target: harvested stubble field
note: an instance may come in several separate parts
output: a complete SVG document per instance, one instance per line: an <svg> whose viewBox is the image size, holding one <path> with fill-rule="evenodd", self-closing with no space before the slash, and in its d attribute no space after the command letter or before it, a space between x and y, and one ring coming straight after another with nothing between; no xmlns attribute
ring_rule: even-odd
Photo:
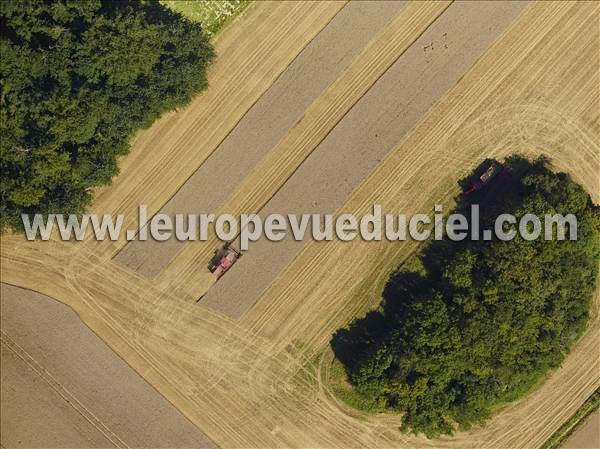
<svg viewBox="0 0 600 449"><path fill-rule="evenodd" d="M331 21L298 55L261 97L246 113L220 145L160 211L172 215L176 213L201 213L224 208L224 203L247 173L257 164L302 116L306 108L327 88L362 49L397 13L403 2L386 2L374 7L371 3L355 2L343 8ZM163 242L150 240L132 242L125 246L115 259L147 276L157 276L186 244L173 239ZM314 65L316 59L320 64ZM146 256L151 252L152 258Z"/></svg>
<svg viewBox="0 0 600 449"><path fill-rule="evenodd" d="M560 368L551 374L542 386L523 400L500 410L487 426L435 441L399 433L397 415L364 415L349 409L331 394L329 375L331 356L328 345L332 331L378 301L373 287L414 250L416 243L310 242L286 265L249 311L236 321L193 302L210 284L210 275L202 273L213 242L187 245L158 277L150 279L111 259L127 242L25 243L21 237L2 238L2 281L41 292L73 307L82 320L148 381L221 447L373 447L538 448L600 386L600 296L595 297L593 322ZM365 214L375 202L387 210L410 214L430 209L435 201L448 205L457 190L456 181L486 157L500 157L513 152L548 156L556 168L568 172L600 203L600 29L600 5L595 3L541 2L525 6L452 88L434 104L349 195L341 208L345 213ZM342 3L259 3L251 7L216 43L219 57L210 74L211 88L186 109L164 117L150 129L139 134L113 186L98 193L93 208L97 213L125 213L130 226L139 203L149 204L151 213L158 212L229 134L243 116L311 40L346 6ZM407 4L310 106L302 117L238 184L220 213L256 212L262 208L393 63L454 6L446 2Z"/></svg>

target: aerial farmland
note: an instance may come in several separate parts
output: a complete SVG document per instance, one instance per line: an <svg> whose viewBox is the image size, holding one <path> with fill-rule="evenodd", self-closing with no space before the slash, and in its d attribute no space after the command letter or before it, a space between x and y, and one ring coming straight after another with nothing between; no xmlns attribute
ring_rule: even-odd
<svg viewBox="0 0 600 449"><path fill-rule="evenodd" d="M126 26L145 23L143 31L126 38L151 52L157 35L164 36L166 52L132 81L113 67L145 65L134 57L110 59L104 79L90 68L69 79L91 79L76 101L92 89L125 89L128 81L142 90L156 83L159 94L110 96L97 110L82 108L95 118L117 105L127 115L128 105L142 118L123 134L122 149L85 163L74 148L98 142L128 117L86 126L65 121L40 134L73 133L63 143L25 144L33 118L17 122L25 95L15 97L24 57L3 58L3 128L11 137L3 147L1 267L2 323L1 447L394 448L502 449L600 447L598 411L600 380L600 292L597 288L600 218L600 4L592 2L464 1L352 1L257 1L122 3L122 16L142 14ZM414 239L314 237L316 217L367 217L379 208L394 216L456 211L480 203L483 223L492 212L569 212L578 219L578 242L509 242L499 238L453 245ZM30 221L21 215L71 213L122 218L122 233L101 240L88 228L78 237L64 238L63 229L53 229L46 238L25 238ZM297 238L295 233L258 235L256 223L267 224L273 215L310 215L313 237ZM3 5L3 56L43 45L18 35L21 16ZM145 237L159 221L177 223L177 214L198 218L199 239ZM41 164L31 159L56 147L69 156L46 159L63 165L37 183L22 181ZM35 188L69 178L87 199L62 205L72 191L65 187L33 197ZM21 88L37 99L50 83L45 79ZM217 230L224 214L243 218L240 226ZM100 1L90 17L114 14L108 2ZM176 63L165 63L176 47L189 51ZM443 304L450 324L435 314L433 304ZM484 334L498 331L492 355ZM475 338L476 322L492 323ZM163 16L173 32L152 21ZM243 214L256 218L253 226L244 225ZM448 381L437 380L432 373L446 373ZM66 20L56 6L55 20ZM78 109L64 107L66 118Z"/></svg>

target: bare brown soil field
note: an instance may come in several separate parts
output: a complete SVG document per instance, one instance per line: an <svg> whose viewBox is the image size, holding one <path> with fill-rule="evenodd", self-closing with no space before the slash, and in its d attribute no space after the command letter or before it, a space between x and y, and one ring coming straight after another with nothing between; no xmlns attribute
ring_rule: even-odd
<svg viewBox="0 0 600 449"><path fill-rule="evenodd" d="M536 448L546 440L600 384L600 294L595 298L594 315L588 330L559 368L535 392L497 412L487 426L434 441L398 432L398 415L366 415L349 409L332 395L328 378L331 356L328 345L332 331L377 301L379 281L414 250L415 243L332 242L307 244L242 318L236 321L193 303L195 292L200 291L205 278L193 276L205 266L204 249L187 246L157 280L149 279L108 258L123 244L66 244L55 241L28 243L17 237L2 238L2 281L30 288L66 303L130 365L221 447L384 448ZM600 203L600 32L598 3L542 2L528 6L446 95L428 111L348 197L341 210L360 215L377 203L387 210L410 214L431 209L435 201L449 204L457 191L456 180L486 157L499 157L517 151L530 155L546 154L557 169L568 171ZM252 103L273 81L262 73L280 73L305 45L284 44L273 56L262 47L286 41L289 31L255 46L256 63L220 92L219 104L240 104L223 117L219 136L206 136L212 126L202 118L208 102L196 111L193 106L178 120L167 117L137 139L135 151L125 160L123 172L112 187L100 193L93 209L100 212L127 211L151 197L153 211L159 210L226 135ZM352 108L423 32L448 12L445 4L409 3L310 107L302 118L239 185L224 204L229 214L261 209ZM304 17L306 30L316 7L332 12L340 4L280 4L294 11L280 16L282 29ZM250 21L274 32L272 11L257 13L255 8L232 27L231 35ZM184 124L202 124L197 133L175 138ZM225 46L220 58L233 63L235 48ZM169 142L168 149L153 144L153 139ZM205 96L209 99L218 76ZM241 65L248 56L239 54ZM153 151L141 151L149 144Z"/></svg>
<svg viewBox="0 0 600 449"><path fill-rule="evenodd" d="M0 283L1 301L2 382L1 421L0 442L4 448L113 447L185 447L212 448L216 447L203 433L182 415L85 326L73 311L61 304L38 293Z"/></svg>
<svg viewBox="0 0 600 449"><path fill-rule="evenodd" d="M575 430L575 432L567 438L565 442L561 445L561 449L595 449L600 447L600 411L597 410L587 417L583 424Z"/></svg>
<svg viewBox="0 0 600 449"><path fill-rule="evenodd" d="M45 382L15 353L2 344L1 355L2 414L0 443L2 448L67 447L115 447L107 437L74 409Z"/></svg>
<svg viewBox="0 0 600 449"><path fill-rule="evenodd" d="M160 211L171 216L177 213L209 213L218 209L235 189L237 185L301 117L306 108L312 103L363 48L397 13L404 6L404 2L379 2L352 2L346 5L316 37L308 44L262 96L248 111L218 147ZM187 243L173 239L161 242L150 239L146 241L136 241L128 243L114 259L147 276L156 276Z"/></svg>

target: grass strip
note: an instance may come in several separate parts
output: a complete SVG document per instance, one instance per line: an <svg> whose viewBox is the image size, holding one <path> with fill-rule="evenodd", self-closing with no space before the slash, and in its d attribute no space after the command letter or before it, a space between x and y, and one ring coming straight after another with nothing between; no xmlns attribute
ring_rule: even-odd
<svg viewBox="0 0 600 449"><path fill-rule="evenodd" d="M590 414L600 407L600 388L598 388L582 405L571 418L552 435L544 444L540 449L557 449L585 420Z"/></svg>

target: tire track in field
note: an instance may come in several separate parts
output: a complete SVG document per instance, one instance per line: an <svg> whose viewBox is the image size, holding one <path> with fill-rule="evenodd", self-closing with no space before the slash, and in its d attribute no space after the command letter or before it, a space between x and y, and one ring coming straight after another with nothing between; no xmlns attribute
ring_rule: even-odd
<svg viewBox="0 0 600 449"><path fill-rule="evenodd" d="M357 102L401 55L449 6L449 2L423 3L410 3L386 29L369 44L353 62L307 110L302 118L276 146L259 163L215 214L229 213L235 216L244 213L257 213L270 200L293 173ZM211 232L208 241L189 243L157 278L164 290L179 289L196 298L204 292L206 273L198 273L198 267L204 267L214 248L219 246L219 240Z"/></svg>
<svg viewBox="0 0 600 449"><path fill-rule="evenodd" d="M193 298L173 291L163 292L152 281L141 278L88 250L76 250L62 243L29 243L2 237L2 279L49 293L74 307L84 320L139 372L222 447L366 447L507 448L536 447L571 415L600 381L598 373L599 321L597 312L589 328L563 363L536 392L497 414L487 426L434 441L397 432L397 417L350 414L331 398L326 383L312 384L321 372L306 374L304 380L293 380L311 358L323 352L333 329L349 320L351 314L373 302L374 298L363 295L353 298L353 289L364 289L351 265L361 265L360 279L387 268L375 263L405 257L413 247L407 244L362 247L327 245L328 254L310 244L243 319L235 323L207 310L187 303ZM349 211L363 212L375 201L407 210L420 210L441 198L446 205L457 190L453 181L486 156L504 156L518 145L527 155L548 154L558 168L570 171L597 199L600 193L598 187L600 127L598 121L598 21L600 7L592 3L536 3L523 14L446 97L442 99L348 200ZM331 262L342 255L347 267Z"/></svg>
<svg viewBox="0 0 600 449"><path fill-rule="evenodd" d="M26 364L26 365L55 391L63 400L86 420L113 445L118 448L130 448L127 444L95 415L95 414L82 403L68 390L61 384L36 360L3 331L0 331L0 343L4 345Z"/></svg>

